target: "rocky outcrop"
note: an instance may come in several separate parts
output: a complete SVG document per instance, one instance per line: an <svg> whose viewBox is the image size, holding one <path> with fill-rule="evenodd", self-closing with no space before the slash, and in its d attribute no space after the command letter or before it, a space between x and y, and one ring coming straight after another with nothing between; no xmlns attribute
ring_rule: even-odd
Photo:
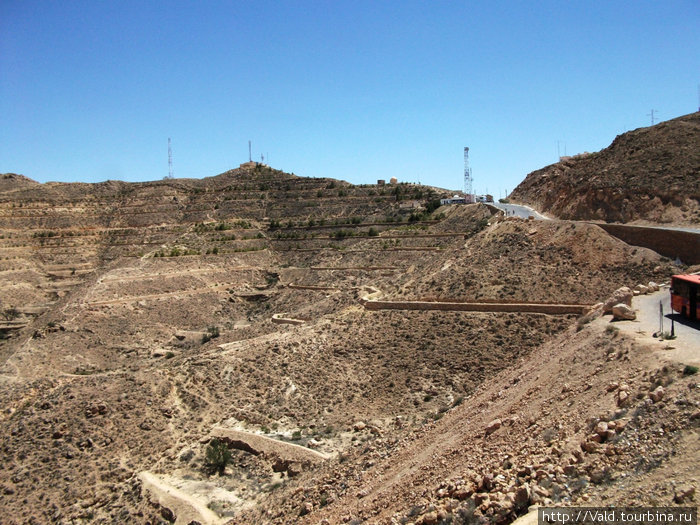
<svg viewBox="0 0 700 525"><path fill-rule="evenodd" d="M649 127L631 131L618 136L609 147L599 152L562 158L560 162L530 173L510 196L512 200L535 206L539 210L563 219L584 220L596 220L625 223L640 219L655 222L678 221L689 224L700 222L700 180L697 176L700 165L700 113L694 113Z"/></svg>

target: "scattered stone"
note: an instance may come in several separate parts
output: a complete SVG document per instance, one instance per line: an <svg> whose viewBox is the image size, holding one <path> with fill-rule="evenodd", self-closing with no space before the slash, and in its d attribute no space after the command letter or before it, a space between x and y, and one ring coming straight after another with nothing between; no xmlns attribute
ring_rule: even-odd
<svg viewBox="0 0 700 525"><path fill-rule="evenodd" d="M676 486L673 501L678 504L682 504L687 503L694 500L695 492L695 487L688 485L681 485L677 487Z"/></svg>
<svg viewBox="0 0 700 525"><path fill-rule="evenodd" d="M604 421L600 421L596 426L595 429L595 433L601 437L605 437L607 433L608 429L608 423Z"/></svg>
<svg viewBox="0 0 700 525"><path fill-rule="evenodd" d="M488 492L492 490L493 488L493 477L489 474L487 474L483 476L481 481L479 485L479 489L483 492Z"/></svg>
<svg viewBox="0 0 700 525"><path fill-rule="evenodd" d="M636 313L632 310L631 306L622 303L618 303L612 307L613 320L636 320Z"/></svg>
<svg viewBox="0 0 700 525"><path fill-rule="evenodd" d="M353 425L353 429L356 431L361 431L365 429L367 425L363 422L362 421L358 421Z"/></svg>
<svg viewBox="0 0 700 525"><path fill-rule="evenodd" d="M301 467L298 463L290 463L287 468L287 473L289 477L294 477L298 475L302 472Z"/></svg>
<svg viewBox="0 0 700 525"><path fill-rule="evenodd" d="M300 515L305 515L310 513L313 511L313 507L312 503L307 501L302 504L300 512Z"/></svg>
<svg viewBox="0 0 700 525"><path fill-rule="evenodd" d="M624 406L629 398L629 394L628 392L624 390L619 390L617 398L618 396L617 402L618 406Z"/></svg>
<svg viewBox="0 0 700 525"><path fill-rule="evenodd" d="M606 477L606 473L604 469L594 469L590 474L590 479L592 483L598 484L602 483L605 479Z"/></svg>
<svg viewBox="0 0 700 525"><path fill-rule="evenodd" d="M489 494L487 493L479 492L481 493L476 493L474 496L474 502L477 507L483 504L489 500Z"/></svg>
<svg viewBox="0 0 700 525"><path fill-rule="evenodd" d="M161 517L165 520L169 522L174 522L176 519L176 517L172 510L166 507L162 507L160 513Z"/></svg>
<svg viewBox="0 0 700 525"><path fill-rule="evenodd" d="M603 309L604 313L608 314L612 312L613 307L618 304L624 304L631 307L631 303L633 295L632 291L627 287L621 287L615 291L611 297L604 302Z"/></svg>
<svg viewBox="0 0 700 525"><path fill-rule="evenodd" d="M598 452L599 446L599 444L593 441L589 440L583 440L580 445L582 450L588 453L594 453Z"/></svg>
<svg viewBox="0 0 700 525"><path fill-rule="evenodd" d="M518 509L524 508L529 504L530 498L530 489L526 484L517 488L513 497L514 502L514 506Z"/></svg>
<svg viewBox="0 0 700 525"><path fill-rule="evenodd" d="M459 500L465 500L471 496L474 493L475 489L471 484L459 487L453 491L452 496L453 497Z"/></svg>
<svg viewBox="0 0 700 525"><path fill-rule="evenodd" d="M494 419L486 426L485 431L486 435L488 435L494 432L501 427L502 423L501 419Z"/></svg>
<svg viewBox="0 0 700 525"><path fill-rule="evenodd" d="M662 400L664 396L665 392L665 390L663 386L659 386L649 394L649 396L654 403L656 403Z"/></svg>

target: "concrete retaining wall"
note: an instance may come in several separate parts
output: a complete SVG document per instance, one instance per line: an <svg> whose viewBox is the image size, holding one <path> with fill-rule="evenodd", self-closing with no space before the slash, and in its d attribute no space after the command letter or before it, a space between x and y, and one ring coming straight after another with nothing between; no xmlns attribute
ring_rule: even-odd
<svg viewBox="0 0 700 525"><path fill-rule="evenodd" d="M443 302L411 301L370 301L363 301L364 307L369 310L426 310L449 311L496 312L537 313L560 315L558 314L571 314L582 315L590 307L585 305L525 303L465 303Z"/></svg>
<svg viewBox="0 0 700 525"><path fill-rule="evenodd" d="M305 324L307 320L285 317L288 314L274 314L271 319L272 322L276 324L281 324L300 325Z"/></svg>
<svg viewBox="0 0 700 525"><path fill-rule="evenodd" d="M700 233L696 233L674 230L667 230L658 228L615 224L595 224L607 232L628 244L649 248L664 256L674 259L678 257L685 264L700 264Z"/></svg>
<svg viewBox="0 0 700 525"><path fill-rule="evenodd" d="M339 291L339 288L334 287L316 286L308 286L304 285L288 284L288 288L293 289L305 290L318 291Z"/></svg>
<svg viewBox="0 0 700 525"><path fill-rule="evenodd" d="M314 450L295 444L281 441L264 436L243 431L219 427L214 427L211 432L211 436L223 440L233 447L250 452L257 455L261 453L270 456L279 457L287 461L305 463L319 463L329 458L329 456Z"/></svg>

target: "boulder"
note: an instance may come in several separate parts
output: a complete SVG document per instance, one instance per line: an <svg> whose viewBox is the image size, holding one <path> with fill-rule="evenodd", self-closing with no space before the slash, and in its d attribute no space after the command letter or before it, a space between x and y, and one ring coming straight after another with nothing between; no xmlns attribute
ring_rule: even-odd
<svg viewBox="0 0 700 525"><path fill-rule="evenodd" d="M623 390L619 390L621 391L618 391L617 401L617 405L620 406L624 406L629 398L629 394L628 391Z"/></svg>
<svg viewBox="0 0 700 525"><path fill-rule="evenodd" d="M601 437L605 437L607 433L608 429L608 423L604 421L600 421L596 426L595 429L595 433Z"/></svg>
<svg viewBox="0 0 700 525"><path fill-rule="evenodd" d="M598 452L599 446L596 442L588 440L585 440L581 442L581 449L586 452L589 453L594 453Z"/></svg>
<svg viewBox="0 0 700 525"><path fill-rule="evenodd" d="M530 491L528 485L522 485L515 490L514 497L514 504L517 509L525 508L529 504L530 498Z"/></svg>
<svg viewBox="0 0 700 525"><path fill-rule="evenodd" d="M678 504L685 504L695 499L695 488L691 485L681 485L675 488L674 498L674 502Z"/></svg>
<svg viewBox="0 0 700 525"><path fill-rule="evenodd" d="M654 292L659 291L660 287L659 286L656 282L652 281L650 281L647 286L651 292Z"/></svg>
<svg viewBox="0 0 700 525"><path fill-rule="evenodd" d="M488 435L494 432L501 427L502 423L501 419L494 419L486 426L485 431L487 435Z"/></svg>
<svg viewBox="0 0 700 525"><path fill-rule="evenodd" d="M619 304L625 304L631 307L631 303L633 295L633 292L627 287L621 287L616 290L611 297L606 300L603 306L603 311L607 314L612 313L612 309L614 305Z"/></svg>
<svg viewBox="0 0 700 525"><path fill-rule="evenodd" d="M654 403L656 403L662 400L664 396L665 392L663 386L659 386L649 394L649 396Z"/></svg>
<svg viewBox="0 0 700 525"><path fill-rule="evenodd" d="M623 303L619 303L614 305L612 309L613 319L618 320L636 320L636 315L634 311L631 307Z"/></svg>
<svg viewBox="0 0 700 525"><path fill-rule="evenodd" d="M367 425L362 421L358 421L353 425L353 429L356 431L361 431L365 429Z"/></svg>

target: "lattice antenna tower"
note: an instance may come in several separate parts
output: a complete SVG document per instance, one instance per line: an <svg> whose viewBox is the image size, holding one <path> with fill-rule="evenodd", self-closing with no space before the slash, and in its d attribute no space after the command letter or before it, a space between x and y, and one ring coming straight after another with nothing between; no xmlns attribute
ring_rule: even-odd
<svg viewBox="0 0 700 525"><path fill-rule="evenodd" d="M469 147L464 147L464 192L467 196L472 194L472 174L471 169L469 165Z"/></svg>
<svg viewBox="0 0 700 525"><path fill-rule="evenodd" d="M168 179L173 179L174 177L173 173L172 154L171 138L169 136L168 141Z"/></svg>
<svg viewBox="0 0 700 525"><path fill-rule="evenodd" d="M655 123L655 113L658 113L658 111L654 109L651 109L651 112L646 115L651 117L651 125L652 127Z"/></svg>

